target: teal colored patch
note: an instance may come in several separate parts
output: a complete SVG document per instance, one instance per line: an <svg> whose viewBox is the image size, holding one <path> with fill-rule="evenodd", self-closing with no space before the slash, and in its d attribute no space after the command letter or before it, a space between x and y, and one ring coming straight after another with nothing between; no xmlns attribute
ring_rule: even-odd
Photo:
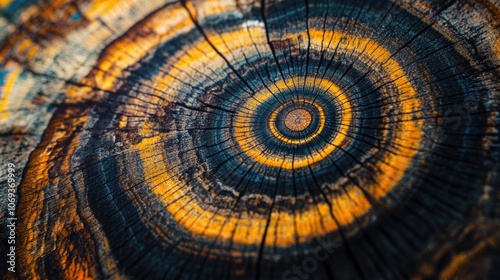
<svg viewBox="0 0 500 280"><path fill-rule="evenodd" d="M0 87L2 87L3 86L5 82L5 77L11 72L5 69L1 69L0 72Z"/></svg>
<svg viewBox="0 0 500 280"><path fill-rule="evenodd" d="M79 21L77 20L81 19L81 15L80 12L77 11L73 13L71 17L72 20L75 21Z"/></svg>
<svg viewBox="0 0 500 280"><path fill-rule="evenodd" d="M22 12L28 7L32 5L38 1L35 0L14 0L6 7L0 10L2 15L12 21L16 21L14 20L19 17Z"/></svg>

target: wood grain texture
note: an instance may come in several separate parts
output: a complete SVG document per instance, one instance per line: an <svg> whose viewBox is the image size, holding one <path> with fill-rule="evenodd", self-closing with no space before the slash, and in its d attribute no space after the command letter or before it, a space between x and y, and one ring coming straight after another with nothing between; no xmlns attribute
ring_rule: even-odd
<svg viewBox="0 0 500 280"><path fill-rule="evenodd" d="M419 0L193 1L129 0L35 1L0 1L0 148L3 164L15 163L19 174L16 238L17 268L15 274L3 269L1 279L500 279L500 2L493 0ZM0 205L7 205L7 192L0 193ZM6 170L1 170L0 182L4 188ZM2 241L2 258L9 247ZM2 228L7 213L1 210Z"/></svg>

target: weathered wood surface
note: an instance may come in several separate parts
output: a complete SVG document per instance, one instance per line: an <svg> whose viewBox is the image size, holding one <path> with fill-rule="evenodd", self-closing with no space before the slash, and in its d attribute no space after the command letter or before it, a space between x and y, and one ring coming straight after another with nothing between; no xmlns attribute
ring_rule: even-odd
<svg viewBox="0 0 500 280"><path fill-rule="evenodd" d="M0 190L6 188L6 167L9 162L17 165L18 196L16 238L16 273L7 272L4 259L9 246L2 241L2 279L436 279L500 279L500 68L500 2L483 0L435 1L426 0L244 1L164 1L156 0L8 1L0 1L0 149L1 153ZM5 226L7 192L0 192L2 230Z"/></svg>

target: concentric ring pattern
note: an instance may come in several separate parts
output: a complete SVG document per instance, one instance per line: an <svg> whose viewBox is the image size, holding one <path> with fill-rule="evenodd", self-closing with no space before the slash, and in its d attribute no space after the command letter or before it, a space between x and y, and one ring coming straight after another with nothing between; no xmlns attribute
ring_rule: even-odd
<svg viewBox="0 0 500 280"><path fill-rule="evenodd" d="M499 107L500 13L498 3L485 1L309 1L193 1L114 4L110 1L55 3L37 8L7 6L11 40L3 46L5 76L19 70L27 98L39 101L44 110L39 121L44 122L31 139L33 148L19 188L18 221L18 278L125 278L129 276L148 279L401 279L412 278L494 277L500 244ZM16 22L15 13L32 17L29 21ZM3 123L16 115L2 115Z"/></svg>

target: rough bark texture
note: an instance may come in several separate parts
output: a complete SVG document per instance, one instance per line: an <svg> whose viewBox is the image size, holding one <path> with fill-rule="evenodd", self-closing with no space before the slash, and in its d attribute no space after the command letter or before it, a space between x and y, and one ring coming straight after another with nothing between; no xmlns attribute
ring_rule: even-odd
<svg viewBox="0 0 500 280"><path fill-rule="evenodd" d="M179 1L148 0L16 1L0 1L0 183L1 255L2 279L445 279L500 279L500 2L483 0L438 1L434 0ZM14 164L17 189L16 226L16 273L7 271L8 175L7 164Z"/></svg>

